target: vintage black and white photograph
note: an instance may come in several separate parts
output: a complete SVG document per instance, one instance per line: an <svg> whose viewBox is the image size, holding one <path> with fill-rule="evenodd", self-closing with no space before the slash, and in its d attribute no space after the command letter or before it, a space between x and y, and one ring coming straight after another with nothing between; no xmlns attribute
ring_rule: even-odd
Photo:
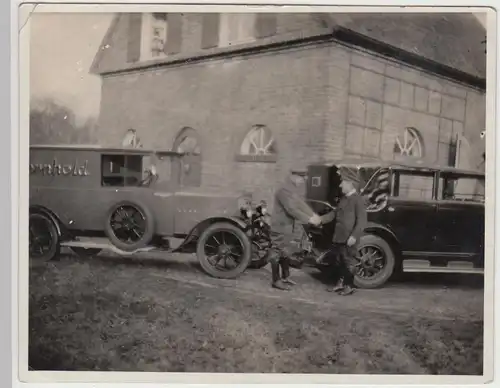
<svg viewBox="0 0 500 388"><path fill-rule="evenodd" d="M151 372L346 375L484 376L486 343L491 342L485 324L485 269L492 266L492 248L486 242L485 206L492 206L485 184L489 135L487 118L487 9L395 9L359 12L283 10L249 12L245 7L220 13L215 7L186 6L182 11L166 5L121 12L46 12L36 6L29 13L29 146L29 217L24 244L29 246L29 303L26 368L30 372Z"/></svg>

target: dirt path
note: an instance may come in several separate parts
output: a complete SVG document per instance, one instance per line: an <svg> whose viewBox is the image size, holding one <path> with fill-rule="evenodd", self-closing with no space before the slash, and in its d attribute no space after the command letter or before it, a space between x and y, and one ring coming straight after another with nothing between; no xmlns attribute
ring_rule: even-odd
<svg viewBox="0 0 500 388"><path fill-rule="evenodd" d="M239 278L233 280L215 279L202 272L193 256L187 255L173 255L167 259L154 257L122 258L107 256L93 258L103 265L114 265L118 263L131 268L138 267L149 272L152 279L162 278L212 288L223 288L230 292L253 295L257 298L267 298L300 302L321 306L329 306L346 311L362 311L368 313L378 313L403 315L414 315L431 318L477 320L483 319L483 289L477 277L437 276L410 277L407 282L390 283L383 288L374 290L359 290L353 295L347 298L326 292L327 285L319 272L312 268L292 269L292 275L298 284L289 292L275 290L270 287L270 269L266 267L259 270L249 270ZM75 259L70 256L68 260Z"/></svg>

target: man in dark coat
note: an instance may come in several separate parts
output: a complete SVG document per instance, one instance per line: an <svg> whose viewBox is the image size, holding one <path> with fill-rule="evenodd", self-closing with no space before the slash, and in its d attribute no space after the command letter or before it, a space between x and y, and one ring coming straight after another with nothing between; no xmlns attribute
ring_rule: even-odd
<svg viewBox="0 0 500 388"><path fill-rule="evenodd" d="M306 176L306 171L291 171L284 184L276 192L275 197L273 215L271 218L271 233L272 247L269 253L269 260L271 264L272 274L272 287L282 290L289 290L288 285L296 284L290 278L290 258L294 252L293 241L296 228L303 224L320 225L321 219L304 200L303 196L303 192ZM282 272L280 276L280 266Z"/></svg>
<svg viewBox="0 0 500 388"><path fill-rule="evenodd" d="M341 295L351 295L354 291L354 277L357 251L359 242L367 223L367 215L365 201L361 195L356 191L357 179L354 174L344 173L340 171L341 179L340 187L342 196L335 210L321 217L322 223L335 222L335 226L332 243L333 243L332 255L338 255L338 260L339 280L335 286L328 291L340 292Z"/></svg>

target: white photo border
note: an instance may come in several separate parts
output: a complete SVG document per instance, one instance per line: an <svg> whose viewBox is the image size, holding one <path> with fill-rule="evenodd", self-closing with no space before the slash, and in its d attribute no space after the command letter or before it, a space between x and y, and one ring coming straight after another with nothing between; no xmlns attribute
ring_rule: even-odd
<svg viewBox="0 0 500 388"><path fill-rule="evenodd" d="M291 384L382 385L395 384L399 385L450 384L457 386L473 384L478 385L493 381L494 363L498 367L498 361L494 357L493 340L498 347L498 338L492 334L497 301L494 297L494 271L499 271L494 264L494 241L498 234L494 225L497 214L495 193L496 179L492 179L497 163L495 151L498 142L495 131L498 103L496 99L498 88L496 80L498 39L497 18L494 0L484 1L421 1L417 4L407 1L351 1L340 8L331 6L324 2L281 1L273 0L272 5L287 5L279 7L260 5L258 1L218 1L218 5L206 2L208 12L258 12L262 11L277 12L372 12L381 6L384 12L464 12L463 6L470 7L466 12L487 12L488 51L486 104L487 108L486 129L488 136L486 147L486 173L488 177L486 184L487 207L486 218L484 324L484 376L375 375L251 374L231 374L116 372L50 372L28 371L28 256L26 240L28 213L28 178L29 122L29 15L33 12L165 12L165 8L179 12L200 11L200 1L170 1L167 5L160 1L137 4L123 0L102 2L94 1L54 1L37 4L34 11L33 3L20 6L20 0L11 3L11 100L11 144L4 140L0 157L12 161L10 172L10 193L6 192L8 185L1 185L7 194L0 203L8 204L9 193L12 199L11 206L2 213L11 214L12 224L5 224L5 231L12 230L11 245L12 268L1 271L3 277L12 274L12 328L12 352L5 355L7 361L12 360L12 378L14 383L35 387L47 382L51 386L65 386L69 383L86 383L71 386L91 387L96 383L109 383L105 386L117 386L121 383L133 383L139 388L145 383L166 384L197 384L208 381L214 386L221 384ZM6 279L0 283L6 288L9 283ZM8 296L9 292L3 292L2 297ZM10 105L2 104L2 110ZM1 222L5 223L8 218L4 217ZM9 14L2 11L2 17Z"/></svg>

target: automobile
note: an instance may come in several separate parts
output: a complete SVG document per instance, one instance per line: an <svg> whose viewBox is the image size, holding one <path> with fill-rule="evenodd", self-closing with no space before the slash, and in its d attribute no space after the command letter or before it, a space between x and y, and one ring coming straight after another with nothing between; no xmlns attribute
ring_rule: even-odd
<svg viewBox="0 0 500 388"><path fill-rule="evenodd" d="M242 274L252 261L252 227L241 213L244 204L252 199L249 193L222 194L210 191L183 181L184 172L189 170L189 155L171 151L151 150L139 148L113 148L90 145L34 145L30 147L29 240L30 260L47 261L56 258L63 248L69 248L82 257L95 256L104 249L125 256L143 252L188 252L195 253L205 273L218 278L234 278Z"/></svg>
<svg viewBox="0 0 500 388"><path fill-rule="evenodd" d="M359 242L356 260L355 284L361 288L374 288L382 286L395 274L403 272L466 273L484 274L485 190L485 175L481 172L464 170L456 168L425 165L421 163L383 162L357 160L345 161L328 162L308 166L307 191L307 200L316 212L323 214L334 210L340 195L340 171L346 169L360 181L359 191L366 201L368 223ZM320 228L305 226L302 241L302 251L305 258L313 259L320 270L331 270L331 266L320 259L330 247L335 223L329 223Z"/></svg>

